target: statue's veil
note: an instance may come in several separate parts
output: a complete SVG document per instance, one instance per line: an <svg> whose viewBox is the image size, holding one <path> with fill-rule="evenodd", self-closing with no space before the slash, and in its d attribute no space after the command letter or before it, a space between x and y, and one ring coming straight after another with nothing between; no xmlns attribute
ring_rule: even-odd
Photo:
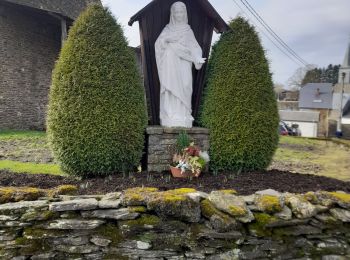
<svg viewBox="0 0 350 260"><path fill-rule="evenodd" d="M176 2L171 6L170 13L170 21L168 25L171 30L178 30L187 29L189 28L188 21L188 17L186 5L182 2ZM184 10L185 14L183 21L181 21L181 23L176 22L176 20L174 16L175 10L175 9L180 8Z"/></svg>

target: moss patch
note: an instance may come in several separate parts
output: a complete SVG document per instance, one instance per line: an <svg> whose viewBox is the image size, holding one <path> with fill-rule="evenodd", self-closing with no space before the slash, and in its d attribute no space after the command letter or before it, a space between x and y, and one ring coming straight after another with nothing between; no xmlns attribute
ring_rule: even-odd
<svg viewBox="0 0 350 260"><path fill-rule="evenodd" d="M158 192L151 194L148 198L148 202L147 204L148 208L153 209L160 207L164 207L168 206L171 208L176 205L179 206L181 202L189 201L189 198L185 194L193 192L192 189L179 189L177 190L171 190L162 192Z"/></svg>
<svg viewBox="0 0 350 260"><path fill-rule="evenodd" d="M329 195L335 199L341 202L346 203L350 203L350 194L346 194L337 192L328 192Z"/></svg>
<svg viewBox="0 0 350 260"><path fill-rule="evenodd" d="M0 203L15 202L26 200L27 201L36 200L40 197L45 196L45 191L40 189L27 187L4 187L0 188Z"/></svg>
<svg viewBox="0 0 350 260"><path fill-rule="evenodd" d="M159 193L158 196L159 194L158 198L166 203L170 203L179 201L183 201L187 199L185 196L181 195L173 194L169 192L169 193L167 192L163 192L165 193Z"/></svg>
<svg viewBox="0 0 350 260"><path fill-rule="evenodd" d="M215 208L213 204L207 199L203 199L205 200L201 201L201 207L202 215L209 219L215 214L219 214L223 213L221 212Z"/></svg>
<svg viewBox="0 0 350 260"><path fill-rule="evenodd" d="M313 192L306 192L308 193L304 194L304 199L305 199L310 202L314 204L318 204L319 201L315 193Z"/></svg>
<svg viewBox="0 0 350 260"><path fill-rule="evenodd" d="M138 206L134 207L128 207L129 211L130 212L143 213L147 212L147 208L143 206Z"/></svg>
<svg viewBox="0 0 350 260"><path fill-rule="evenodd" d="M41 254L49 251L50 249L49 243L43 240L31 240L21 237L23 238L17 238L16 241L16 245L20 246L19 250L17 251L22 255L30 255Z"/></svg>
<svg viewBox="0 0 350 260"><path fill-rule="evenodd" d="M61 185L49 191L48 192L48 196L53 197L53 196L62 195L76 195L78 191L78 187L74 185Z"/></svg>
<svg viewBox="0 0 350 260"><path fill-rule="evenodd" d="M125 239L120 229L116 226L109 223L110 224L103 225L96 229L95 234L107 239L112 240L111 245L117 245Z"/></svg>
<svg viewBox="0 0 350 260"><path fill-rule="evenodd" d="M225 224L229 224L232 223L233 219L228 215L222 212L215 208L213 204L207 199L206 199L202 201L201 202L201 209L202 215L208 219L209 219L213 216L216 215L221 218L221 219Z"/></svg>
<svg viewBox="0 0 350 260"><path fill-rule="evenodd" d="M272 229L268 228L266 228L266 225L270 224L278 220L278 219L268 214L264 213L256 213L254 214L255 220L255 222L250 224L249 227L249 231L253 234L259 237L270 236L272 235Z"/></svg>
<svg viewBox="0 0 350 260"><path fill-rule="evenodd" d="M50 189L41 189L29 187L0 187L0 204L11 202L28 201L32 201L36 200L41 197L47 196L51 197L57 195L73 195L77 193L78 189L76 186L70 185L64 185L56 188Z"/></svg>
<svg viewBox="0 0 350 260"><path fill-rule="evenodd" d="M246 209L238 206L229 206L228 208L230 215L237 217L240 217L246 215L248 213Z"/></svg>
<svg viewBox="0 0 350 260"><path fill-rule="evenodd" d="M178 188L180 189L176 189L167 191L169 193L171 193L179 195L191 193L197 192L197 190L192 188Z"/></svg>
<svg viewBox="0 0 350 260"><path fill-rule="evenodd" d="M46 210L48 211L28 211L24 214L22 215L21 220L22 221L32 221L36 220L40 221L44 221L58 217L59 214L55 212L50 211Z"/></svg>
<svg viewBox="0 0 350 260"><path fill-rule="evenodd" d="M41 239L48 238L65 236L67 233L66 231L62 230L49 230L33 227L28 227L24 229L23 236L26 239Z"/></svg>
<svg viewBox="0 0 350 260"><path fill-rule="evenodd" d="M236 195L239 193L235 190L231 189L227 189L225 190L218 190L221 192L225 194L232 195Z"/></svg>
<svg viewBox="0 0 350 260"><path fill-rule="evenodd" d="M152 215L144 214L139 218L134 220L130 220L122 221L119 223L122 225L126 225L130 227L142 227L146 225L150 225L154 226L158 225L161 221L159 217Z"/></svg>
<svg viewBox="0 0 350 260"><path fill-rule="evenodd" d="M146 200L149 195L157 192L159 190L156 188L150 188L144 187L146 188L133 188L125 190L122 197L122 202L124 205L133 206L142 206L146 205Z"/></svg>
<svg viewBox="0 0 350 260"><path fill-rule="evenodd" d="M258 196L256 200L256 204L259 209L264 212L271 213L279 212L283 209L279 198L275 196L267 195L261 195L263 196Z"/></svg>

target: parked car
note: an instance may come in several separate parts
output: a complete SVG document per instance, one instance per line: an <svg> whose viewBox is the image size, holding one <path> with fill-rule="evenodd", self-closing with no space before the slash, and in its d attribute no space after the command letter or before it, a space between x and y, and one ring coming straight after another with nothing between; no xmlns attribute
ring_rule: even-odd
<svg viewBox="0 0 350 260"><path fill-rule="evenodd" d="M292 130L292 135L295 136L301 136L301 132L299 128L299 125L297 124L292 124L291 128Z"/></svg>
<svg viewBox="0 0 350 260"><path fill-rule="evenodd" d="M300 134L299 125L295 124L292 125L292 127L288 126L288 124L283 121L280 121L280 135L285 135L296 136L300 136Z"/></svg>
<svg viewBox="0 0 350 260"><path fill-rule="evenodd" d="M289 135L288 130L284 125L280 123L279 126L279 134L285 136Z"/></svg>
<svg viewBox="0 0 350 260"><path fill-rule="evenodd" d="M280 135L293 135L293 131L292 128L289 127L284 121L280 121L279 125L279 129Z"/></svg>

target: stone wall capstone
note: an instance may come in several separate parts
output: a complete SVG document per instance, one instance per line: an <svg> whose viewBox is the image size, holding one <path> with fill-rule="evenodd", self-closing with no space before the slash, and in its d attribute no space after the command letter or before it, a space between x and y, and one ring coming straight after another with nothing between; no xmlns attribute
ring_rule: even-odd
<svg viewBox="0 0 350 260"><path fill-rule="evenodd" d="M22 201L0 205L0 258L5 260L10 259L114 259L161 259L165 260L186 259L209 259L213 260L236 259L319 259L324 260L333 259L344 260L350 258L350 195L340 192L311 192L304 194L279 193L273 190L261 191L249 196L237 196L234 190L214 191L208 194L187 188L160 192L155 188L134 188L121 192L111 193L106 195L72 196L63 195L31 201Z"/></svg>

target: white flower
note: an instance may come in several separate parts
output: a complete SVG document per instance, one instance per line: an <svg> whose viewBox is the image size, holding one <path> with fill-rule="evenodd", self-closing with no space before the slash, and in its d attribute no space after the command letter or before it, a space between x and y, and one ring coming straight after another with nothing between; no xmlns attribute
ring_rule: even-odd
<svg viewBox="0 0 350 260"><path fill-rule="evenodd" d="M181 169L181 173L183 173L188 169L188 165L187 164L184 160L180 160L177 166L176 167L180 169Z"/></svg>
<svg viewBox="0 0 350 260"><path fill-rule="evenodd" d="M205 152L200 151L199 156L204 159L207 164L210 160L210 159L209 155L207 151L203 151Z"/></svg>

